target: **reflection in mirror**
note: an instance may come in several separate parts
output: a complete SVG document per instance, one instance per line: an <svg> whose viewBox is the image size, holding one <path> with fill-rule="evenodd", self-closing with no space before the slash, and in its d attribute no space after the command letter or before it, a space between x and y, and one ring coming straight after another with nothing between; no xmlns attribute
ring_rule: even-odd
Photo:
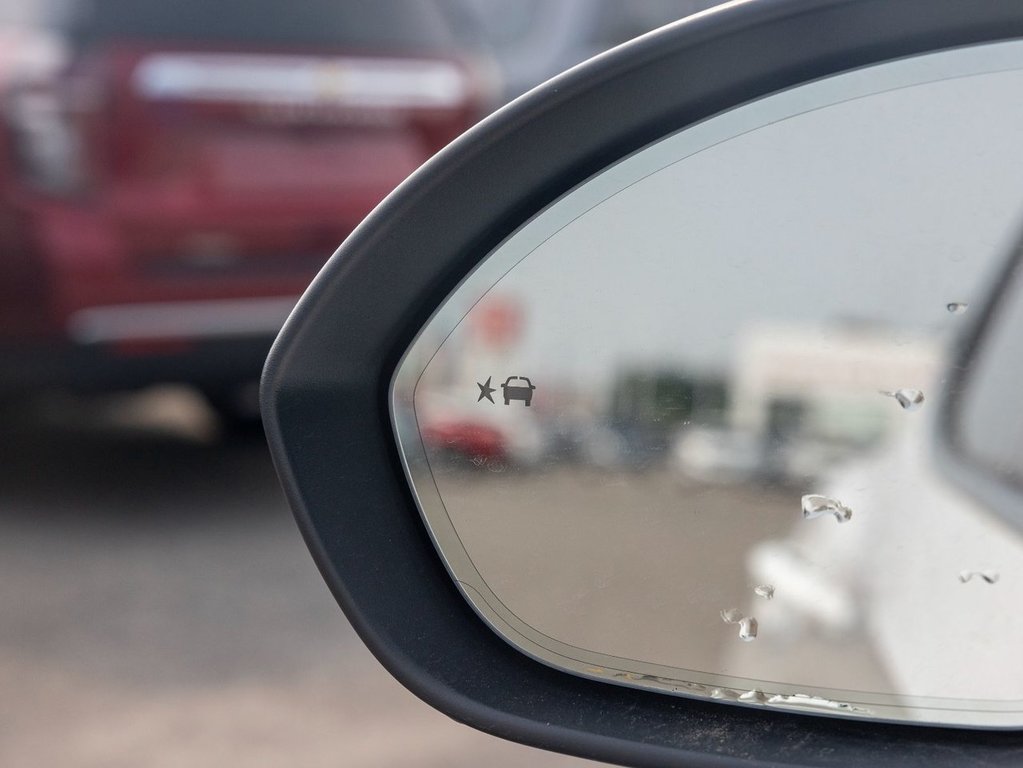
<svg viewBox="0 0 1023 768"><path fill-rule="evenodd" d="M950 427L948 438L951 453L961 460L950 465L959 471L960 481L1014 527L1023 526L1023 505L1019 502L1023 489L1023 411L1015 407L1023 378L1023 339L1019 336L1023 323L1023 243L1020 243L1003 276L997 279L994 294L983 309L984 313L961 344L962 354L950 378L950 404L941 426Z"/></svg>
<svg viewBox="0 0 1023 768"><path fill-rule="evenodd" d="M954 372L957 346L972 333L1023 223L1023 43L955 50L877 65L782 92L705 121L643 149L573 190L510 236L464 281L419 335L395 375L392 403L396 434L424 518L449 570L480 615L510 643L547 664L606 681L759 706L883 719L993 727L1023 727L1023 665L1020 654L1023 548L1018 525L955 480L935 426L947 403ZM997 451L1019 467L1020 421L984 413L999 430ZM987 427L970 438L984 451Z"/></svg>

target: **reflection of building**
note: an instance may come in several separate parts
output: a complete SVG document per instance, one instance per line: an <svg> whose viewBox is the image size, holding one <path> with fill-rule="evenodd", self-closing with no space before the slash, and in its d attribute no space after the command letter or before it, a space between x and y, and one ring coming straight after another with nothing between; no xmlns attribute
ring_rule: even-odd
<svg viewBox="0 0 1023 768"><path fill-rule="evenodd" d="M941 345L934 339L890 330L757 324L747 329L738 342L731 383L731 422L734 428L761 434L798 432L843 442L867 443L885 433L900 414L899 406L880 392L909 388L922 390L926 395L935 383L941 359Z"/></svg>
<svg viewBox="0 0 1023 768"><path fill-rule="evenodd" d="M673 449L676 467L687 476L710 482L744 482L754 478L773 481L802 482L822 477L834 466L871 447L908 420L895 399L884 395L902 389L923 390L925 401L932 395L941 359L941 345L934 339L869 328L757 324L746 329L739 338L728 388L727 428L701 425L681 431Z"/></svg>

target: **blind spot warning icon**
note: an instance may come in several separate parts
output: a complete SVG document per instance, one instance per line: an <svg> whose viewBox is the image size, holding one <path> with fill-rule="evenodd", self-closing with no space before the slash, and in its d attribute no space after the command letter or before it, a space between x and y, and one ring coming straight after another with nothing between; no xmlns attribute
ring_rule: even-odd
<svg viewBox="0 0 1023 768"><path fill-rule="evenodd" d="M535 387L527 377L515 376L510 376L501 387L505 406L510 404L512 400L516 400L523 401L526 407L530 406ZM511 382L521 382L514 384Z"/></svg>
<svg viewBox="0 0 1023 768"><path fill-rule="evenodd" d="M492 376L491 376L482 384L477 382L477 385L480 391L477 402L481 401L485 398L493 404L495 402L492 396L496 389L491 386Z"/></svg>

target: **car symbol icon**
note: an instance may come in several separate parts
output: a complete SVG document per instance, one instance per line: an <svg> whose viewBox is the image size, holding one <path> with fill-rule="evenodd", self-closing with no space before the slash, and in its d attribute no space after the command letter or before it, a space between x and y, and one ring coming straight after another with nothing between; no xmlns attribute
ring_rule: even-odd
<svg viewBox="0 0 1023 768"><path fill-rule="evenodd" d="M502 386L502 391L505 405L509 405L512 400L520 400L524 402L525 406L530 406L533 393L535 387L528 378L522 377L510 376ZM512 381L519 382L524 382L524 386L520 384L516 385L512 385Z"/></svg>

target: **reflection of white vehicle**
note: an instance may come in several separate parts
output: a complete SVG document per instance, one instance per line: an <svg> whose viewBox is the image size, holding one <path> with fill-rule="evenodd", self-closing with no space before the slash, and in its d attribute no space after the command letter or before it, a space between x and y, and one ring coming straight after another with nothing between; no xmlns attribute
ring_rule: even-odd
<svg viewBox="0 0 1023 768"><path fill-rule="evenodd" d="M848 465L815 489L838 499L854 511L846 525L827 519L797 522L785 538L764 542L749 552L746 564L751 582L773 584L775 599L757 606L761 626L778 627L775 639L783 643L814 637L838 639L861 635L897 690L954 698L958 690L965 697L985 686L994 699L1023 691L1023 665L1006 666L1005 659L1018 658L1018 636L1013 636L1014 610L1006 610L1018 594L1014 585L1023 577L1023 542L993 512L954 484L934 458L932 425L920 418L893 444L879 454ZM969 676L959 672L963 653L973 653ZM942 675L935 675L934 659L945 659ZM962 578L972 572L988 574L988 578ZM762 650L772 653L769 639Z"/></svg>
<svg viewBox="0 0 1023 768"><path fill-rule="evenodd" d="M678 437L672 449L672 466L681 473L699 481L721 483L736 483L745 481L755 475L760 467L762 452L760 439L753 433L718 428L696 427L683 430Z"/></svg>
<svg viewBox="0 0 1023 768"><path fill-rule="evenodd" d="M854 444L810 438L791 439L779 452L777 465L779 474L788 482L812 482L832 471L837 465L862 452L863 446Z"/></svg>
<svg viewBox="0 0 1023 768"><path fill-rule="evenodd" d="M850 456L854 448L848 444L811 438L795 437L783 442L772 442L751 431L724 428L695 427L685 429L678 434L672 448L672 466L680 474L702 482L725 483L739 483L758 478L790 482L813 481Z"/></svg>

